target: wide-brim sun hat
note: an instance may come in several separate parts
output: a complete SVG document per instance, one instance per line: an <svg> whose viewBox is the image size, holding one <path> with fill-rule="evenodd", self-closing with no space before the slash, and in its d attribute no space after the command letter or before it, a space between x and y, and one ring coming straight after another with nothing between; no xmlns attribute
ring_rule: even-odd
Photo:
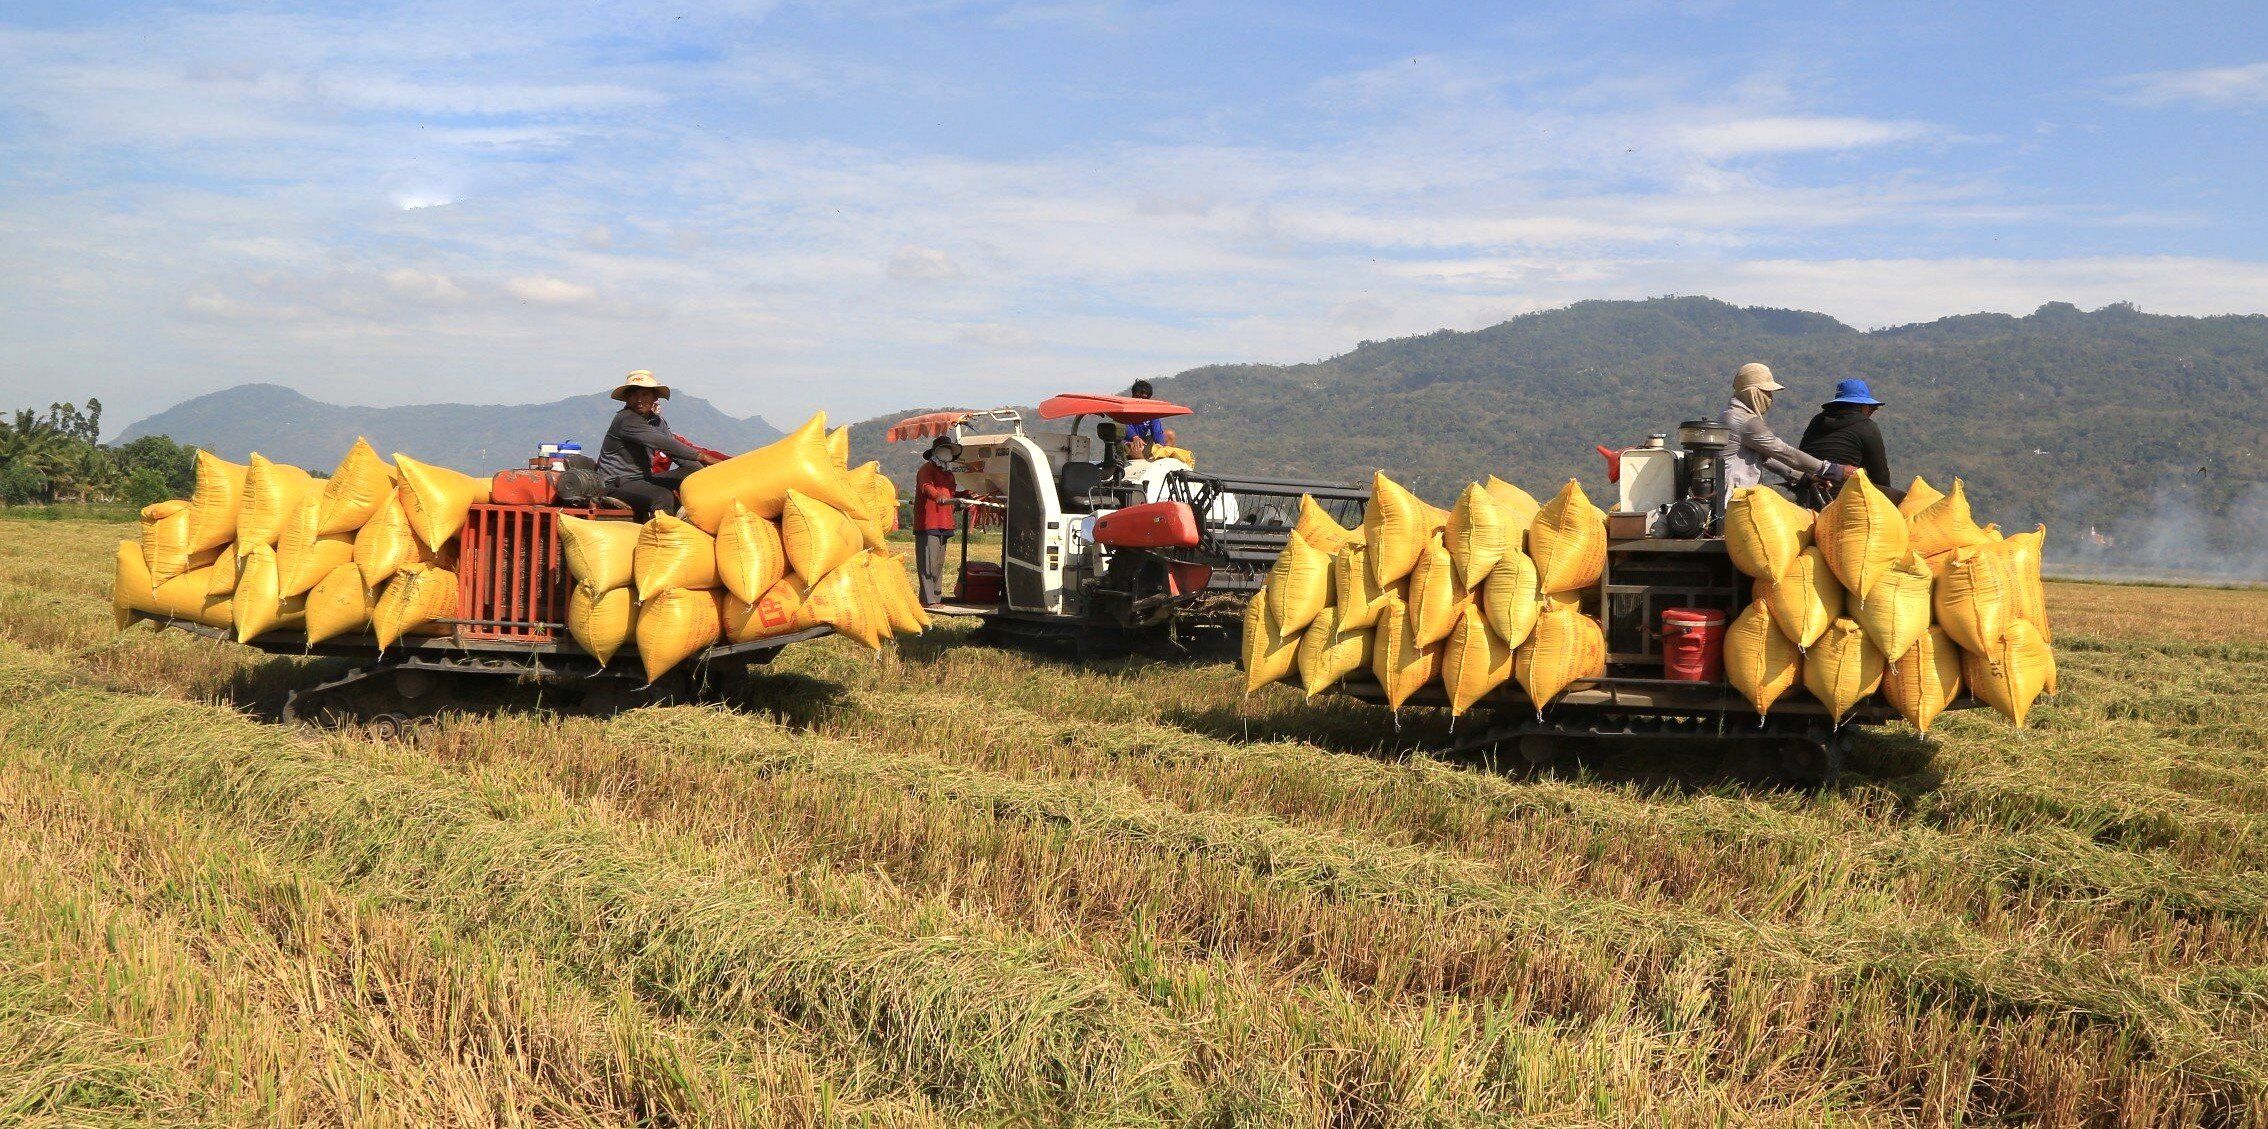
<svg viewBox="0 0 2268 1129"><path fill-rule="evenodd" d="M939 436L930 445L929 450L934 451L941 448L949 450L951 457L958 458L963 454L963 448L961 444L948 436Z"/></svg>
<svg viewBox="0 0 2268 1129"><path fill-rule="evenodd" d="M625 401L629 391L636 389L643 389L655 391L660 399L670 399L671 391L669 387L657 381L651 372L646 370L637 370L627 374L623 381L612 390L611 398L617 401Z"/></svg>
<svg viewBox="0 0 2268 1129"><path fill-rule="evenodd" d="M1838 383L1835 397L1826 403L1830 405L1837 404L1848 404L1862 406L1881 406L1883 402L1873 396L1865 380L1861 379L1846 379Z"/></svg>

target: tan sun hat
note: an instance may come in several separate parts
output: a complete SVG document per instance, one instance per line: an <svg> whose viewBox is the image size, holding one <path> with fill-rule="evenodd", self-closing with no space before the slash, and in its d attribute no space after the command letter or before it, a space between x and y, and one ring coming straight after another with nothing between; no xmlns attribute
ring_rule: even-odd
<svg viewBox="0 0 2268 1129"><path fill-rule="evenodd" d="M1780 391L1785 387L1775 380L1770 369L1762 363L1750 362L1740 366L1736 372L1734 389L1736 393L1753 388L1758 388L1768 391Z"/></svg>
<svg viewBox="0 0 2268 1129"><path fill-rule="evenodd" d="M658 382L649 370L638 370L628 373L623 382L612 391L611 398L623 402L631 389L649 389L657 392L660 399L668 399L671 393L669 387Z"/></svg>

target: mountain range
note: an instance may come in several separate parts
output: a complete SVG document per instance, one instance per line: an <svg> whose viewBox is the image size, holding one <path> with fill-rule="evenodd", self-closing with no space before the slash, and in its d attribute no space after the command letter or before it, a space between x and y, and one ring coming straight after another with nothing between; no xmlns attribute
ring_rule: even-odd
<svg viewBox="0 0 2268 1129"><path fill-rule="evenodd" d="M1841 378L1864 377L1887 406L1878 415L1898 485L1918 472L1941 486L1964 477L1979 519L2013 530L2044 520L2066 550L2091 526L2131 541L2193 542L2235 552L2268 539L2268 460L2260 451L2268 420L2268 316L2155 316L2121 304L2090 312L2053 302L2026 316L1975 314L1864 332L1820 313L1729 305L1703 296L1591 302L1516 317L1488 328L1373 342L1317 363L1214 365L1155 380L1157 396L1196 409L1173 425L1205 469L1359 482L1381 467L1434 503L1447 507L1463 484L1493 472L1544 498L1572 476L1605 505L1613 498L1596 445L1631 447L1688 419L1715 418L1729 400L1732 372L1744 361L1765 361L1785 386L1769 419L1791 443ZM854 426L854 448L909 473L917 452L885 450L879 425Z"/></svg>
<svg viewBox="0 0 2268 1129"><path fill-rule="evenodd" d="M607 421L620 406L601 393L541 404L507 405L438 404L379 408L326 403L274 384L245 384L198 397L129 426L119 439L126 442L143 435L164 435L238 461L255 450L269 458L323 473L336 465L358 436L367 437L382 455L404 452L418 459L478 473L524 465L541 443L575 439L595 458ZM697 397L678 394L664 404L664 417L679 432L724 450L745 450L778 439L780 431L762 418L735 418Z"/></svg>

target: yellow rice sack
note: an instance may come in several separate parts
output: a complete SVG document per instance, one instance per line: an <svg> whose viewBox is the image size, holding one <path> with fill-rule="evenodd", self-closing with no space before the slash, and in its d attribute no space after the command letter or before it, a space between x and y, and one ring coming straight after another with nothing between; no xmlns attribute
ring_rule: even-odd
<svg viewBox="0 0 2268 1129"><path fill-rule="evenodd" d="M878 522L885 532L900 529L899 496L895 484L883 470L879 461L871 461L849 471L854 486L859 489L866 501L866 512L871 520Z"/></svg>
<svg viewBox="0 0 2268 1129"><path fill-rule="evenodd" d="M867 546L866 540L849 516L820 500L791 489L782 504L781 531L784 552L788 567L812 586Z"/></svg>
<svg viewBox="0 0 2268 1129"><path fill-rule="evenodd" d="M828 431L826 438L826 443L829 456L836 466L845 470L849 469L850 447L849 425Z"/></svg>
<svg viewBox="0 0 2268 1129"><path fill-rule="evenodd" d="M354 532L368 522L395 496L397 477L365 439L360 437L321 488L318 532L327 534Z"/></svg>
<svg viewBox="0 0 2268 1129"><path fill-rule="evenodd" d="M633 628L638 650L649 685L695 655L715 644L722 635L720 604L721 589L670 588L658 591L640 601Z"/></svg>
<svg viewBox="0 0 2268 1129"><path fill-rule="evenodd" d="M382 650L391 646L402 637L413 632L445 632L446 628L433 622L455 616L458 602L457 575L451 570L428 564L413 562L404 565L384 587L372 612L373 632Z"/></svg>
<svg viewBox="0 0 2268 1129"><path fill-rule="evenodd" d="M1526 642L1514 653L1514 674L1539 713L1577 680L1602 676L1605 672L1605 639L1599 624L1573 607L1559 607L1540 614Z"/></svg>
<svg viewBox="0 0 2268 1129"><path fill-rule="evenodd" d="M1503 508L1481 484L1471 484L1462 492L1452 510L1446 526L1445 543L1462 582L1469 588L1479 586L1506 552L1512 536Z"/></svg>
<svg viewBox="0 0 2268 1129"><path fill-rule="evenodd" d="M281 595L286 598L305 595L339 566L352 561L355 537L354 533L324 534L318 533L321 502L319 494L311 489L289 515L279 535L276 555Z"/></svg>
<svg viewBox="0 0 2268 1129"><path fill-rule="evenodd" d="M694 525L666 514L657 513L641 528L633 553L633 579L639 598L646 600L663 591L674 588L702 590L718 587L717 552L714 538Z"/></svg>
<svg viewBox="0 0 2268 1129"><path fill-rule="evenodd" d="M715 540L716 572L723 586L747 605L758 599L787 572L788 564L779 526L735 503L730 514L720 523Z"/></svg>
<svg viewBox="0 0 2268 1129"><path fill-rule="evenodd" d="M1733 564L1747 575L1760 580L1774 580L1785 572L1806 548L1812 546L1814 515L1767 486L1742 487L1733 491L1727 504L1723 521L1724 539Z"/></svg>
<svg viewBox="0 0 2268 1129"><path fill-rule="evenodd" d="M1326 607L1302 632L1297 650L1296 665L1301 685L1309 698L1369 665L1372 631L1361 627L1344 628L1339 625L1336 608Z"/></svg>
<svg viewBox="0 0 2268 1129"><path fill-rule="evenodd" d="M1986 655L1993 653L2013 618L2016 593L2008 574L2007 559L2001 552L1979 549L1962 553L1946 570L1936 585L1934 597L1936 620L1957 645L1973 654Z"/></svg>
<svg viewBox="0 0 2268 1129"><path fill-rule="evenodd" d="M139 540L121 540L114 561L113 602L115 626L122 632L143 616L145 606L153 593Z"/></svg>
<svg viewBox="0 0 2268 1129"><path fill-rule="evenodd" d="M1429 537L1439 526L1434 517L1435 509L1379 471L1374 473L1372 497L1366 507L1362 533L1375 583L1381 590L1401 581L1415 565Z"/></svg>
<svg viewBox="0 0 2268 1129"><path fill-rule="evenodd" d="M1881 576L1868 600L1860 605L1853 617L1884 656L1903 655L1929 630L1934 614L1934 575L1920 554L1910 552Z"/></svg>
<svg viewBox="0 0 2268 1129"><path fill-rule="evenodd" d="M1885 663L1882 654L1868 639L1857 623L1847 618L1836 620L1804 656L1804 679L1806 687L1827 708L1832 719L1839 723L1858 704L1878 689L1883 679Z"/></svg>
<svg viewBox="0 0 2268 1129"><path fill-rule="evenodd" d="M1904 497L1898 504L1899 512L1908 519L1910 527L1912 519L1946 496L1917 474L1910 482Z"/></svg>
<svg viewBox="0 0 2268 1129"><path fill-rule="evenodd" d="M250 455L234 537L239 553L256 544L276 546L286 523L304 500L316 492L314 481L307 471L298 467L274 462L255 452Z"/></svg>
<svg viewBox="0 0 2268 1129"><path fill-rule="evenodd" d="M887 534L895 526L897 514L894 489L882 473L878 462L869 462L849 472L852 487L864 501L866 517L851 518L863 539L866 547L882 553L888 553Z"/></svg>
<svg viewBox="0 0 2268 1129"><path fill-rule="evenodd" d="M1828 506L1819 513L1814 535L1815 543L1846 590L1854 607L1863 608L1880 578L1909 553L1909 525L1888 497L1867 480L1865 471L1854 471Z"/></svg>
<svg viewBox="0 0 2268 1129"><path fill-rule="evenodd" d="M1934 557L1947 552L1984 543L1990 538L1974 521L1962 479L1956 477L1950 493L1928 506L1909 513L1910 547L1928 557Z"/></svg>
<svg viewBox="0 0 2268 1129"><path fill-rule="evenodd" d="M1330 602L1332 594L1331 555L1295 530L1271 569L1265 589L1271 615L1279 630L1288 635L1303 631Z"/></svg>
<svg viewBox="0 0 2268 1129"><path fill-rule="evenodd" d="M370 625L378 594L374 588L365 582L359 566L350 561L335 568L315 585L304 600L308 643L312 645L343 635L364 630Z"/></svg>
<svg viewBox="0 0 2268 1129"><path fill-rule="evenodd" d="M634 636L638 607L628 586L621 586L594 593L588 586L577 584L570 595L567 619L569 633L578 645L604 665Z"/></svg>
<svg viewBox="0 0 2268 1129"><path fill-rule="evenodd" d="M2044 688L2053 665L2052 648L2029 623L2017 620L2010 622L1999 641L1987 651L1978 652L1963 648L1963 676L1974 695L2022 727L2031 707Z"/></svg>
<svg viewBox="0 0 2268 1129"><path fill-rule="evenodd" d="M1506 552L1484 582L1479 595L1479 603L1489 625L1509 647L1516 648L1526 641L1537 618L1544 611L1534 563L1524 552L1514 549Z"/></svg>
<svg viewBox="0 0 2268 1129"><path fill-rule="evenodd" d="M1241 664L1245 674L1245 693L1250 694L1269 683L1288 678L1296 671L1300 635L1282 631L1275 621L1263 591L1250 598L1245 612L1241 645Z"/></svg>
<svg viewBox="0 0 2268 1129"><path fill-rule="evenodd" d="M1302 495L1297 519L1294 525L1293 533L1327 555L1336 553L1349 543L1359 542L1362 538L1361 531L1344 527L1308 495Z"/></svg>
<svg viewBox="0 0 2268 1129"><path fill-rule="evenodd" d="M178 619L216 627L231 627L234 613L231 598L208 596L210 565L186 572L165 583L153 585L139 542L122 541L116 555L113 591L114 619L121 630L142 616Z"/></svg>
<svg viewBox="0 0 2268 1129"><path fill-rule="evenodd" d="M928 618L919 606L918 592L911 586L905 564L894 555L883 552L867 552L859 558L868 571L890 632L896 635L919 634L928 624Z"/></svg>
<svg viewBox="0 0 2268 1129"><path fill-rule="evenodd" d="M729 639L736 643L801 631L818 625L808 615L805 608L808 587L795 575L784 576L752 604L729 594L724 606L725 628Z"/></svg>
<svg viewBox="0 0 2268 1129"><path fill-rule="evenodd" d="M565 566L578 584L590 588L594 595L633 585L637 549L644 527L639 523L623 520L598 520L562 515L558 520L558 532Z"/></svg>
<svg viewBox="0 0 2268 1129"><path fill-rule="evenodd" d="M820 412L792 433L771 444L693 472L682 481L679 500L689 520L704 531L714 532L736 500L760 517L780 518L790 490L799 492L853 517L869 517L864 499L845 470L832 456L825 432L825 414Z"/></svg>
<svg viewBox="0 0 2268 1129"><path fill-rule="evenodd" d="M1488 626L1485 615L1475 606L1467 604L1461 609L1456 626L1442 648L1442 680L1450 702L1453 717L1461 715L1511 678L1513 671L1513 650Z"/></svg>
<svg viewBox="0 0 2268 1129"><path fill-rule="evenodd" d="M142 509L139 542L153 587L167 583L189 571L206 567L218 554L217 549L196 551L189 547L191 504L183 500L172 500L153 504Z"/></svg>
<svg viewBox="0 0 2268 1129"><path fill-rule="evenodd" d="M1730 623L1722 646L1726 679L1750 701L1760 716L1767 716L1772 704L1801 681L1804 669L1803 655L1793 641L1773 623L1768 603L1758 601L1751 603Z"/></svg>
<svg viewBox="0 0 2268 1129"><path fill-rule="evenodd" d="M423 463L397 452L392 456L403 485L401 493L410 528L428 550L438 554L446 542L458 535L467 520L471 506L489 502L493 478L478 478L441 466Z"/></svg>
<svg viewBox="0 0 2268 1129"><path fill-rule="evenodd" d="M1942 629L1933 626L1901 657L1887 666L1883 682L1883 694L1897 710L1923 734L1927 734L1934 719L1958 697L1962 683L1962 653Z"/></svg>
<svg viewBox="0 0 2268 1129"><path fill-rule="evenodd" d="M390 495L368 521L355 532L354 562L361 568L364 584L374 587L381 585L403 566L412 563L430 563L431 557L410 527L406 509L398 496Z"/></svg>
<svg viewBox="0 0 2268 1129"><path fill-rule="evenodd" d="M1845 611L1845 592L1816 545L1803 552L1780 578L1768 581L1758 580L1754 586L1756 598L1769 604L1773 624L1800 648L1810 648Z"/></svg>
<svg viewBox="0 0 2268 1129"><path fill-rule="evenodd" d="M1433 646L1445 640L1455 628L1460 608L1471 602L1470 592L1459 579L1453 559L1445 547L1441 535L1429 539L1408 578L1406 600L1414 644L1420 647Z"/></svg>
<svg viewBox="0 0 2268 1129"><path fill-rule="evenodd" d="M1368 562L1368 547L1358 541L1347 544L1332 558L1333 605L1341 629L1369 628L1375 625L1385 606L1386 589L1379 587Z"/></svg>
<svg viewBox="0 0 2268 1129"><path fill-rule="evenodd" d="M2006 563L2007 574L2013 589L2014 601L2011 611L2014 617L2032 624L2044 640L2053 641L2053 633L2048 622L2042 574L2042 558L2047 530L2043 523L2033 531L2009 536L1998 545Z"/></svg>
<svg viewBox="0 0 2268 1129"><path fill-rule="evenodd" d="M1605 513L1592 504L1576 481L1571 479L1558 495L1540 509L1528 530L1528 551L1536 566L1540 591L1556 595L1597 585L1605 563L1606 536Z"/></svg>
<svg viewBox="0 0 2268 1129"><path fill-rule="evenodd" d="M195 454L195 485L191 496L187 535L189 551L196 552L220 548L234 541L248 467L226 461L200 448Z"/></svg>
<svg viewBox="0 0 2268 1129"><path fill-rule="evenodd" d="M1399 709L1419 690L1434 679L1439 669L1440 645L1425 647L1416 643L1404 603L1398 593L1389 598L1389 606L1373 628L1372 653L1372 670L1384 693L1391 708Z"/></svg>
<svg viewBox="0 0 2268 1129"><path fill-rule="evenodd" d="M816 622L827 624L843 635L879 651L889 636L889 622L869 569L857 553L852 558L810 586L805 598L806 613Z"/></svg>
<svg viewBox="0 0 2268 1129"><path fill-rule="evenodd" d="M212 596L228 596L234 593L239 583L241 561L234 545L222 547L204 572L208 577L207 595Z"/></svg>
<svg viewBox="0 0 2268 1129"><path fill-rule="evenodd" d="M1527 551L1526 535L1540 509L1539 503L1529 494L1518 486L1491 475L1483 483L1484 488L1498 504L1504 523L1507 550Z"/></svg>

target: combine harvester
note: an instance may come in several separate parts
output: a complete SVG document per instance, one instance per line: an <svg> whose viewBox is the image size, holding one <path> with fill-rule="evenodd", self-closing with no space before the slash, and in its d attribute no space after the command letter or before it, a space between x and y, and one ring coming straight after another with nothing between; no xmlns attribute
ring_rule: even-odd
<svg viewBox="0 0 2268 1129"><path fill-rule="evenodd" d="M989 633L1014 639L1065 644L1086 655L1160 640L1178 645L1185 634L1228 629L1236 623L1284 549L1305 495L1341 521L1355 518L1371 493L1361 486L1203 474L1178 454L1132 462L1117 474L1104 463L1106 442L1086 428L1089 420L1127 425L1190 414L1188 407L1153 399L1067 393L1038 405L1037 419L1056 426L1028 430L1017 408L940 412L903 419L885 434L893 442L950 437L964 449L954 480L962 494L957 587L936 614L980 617ZM970 560L972 528L996 524L1001 529L1001 561Z"/></svg>
<svg viewBox="0 0 2268 1129"><path fill-rule="evenodd" d="M601 712L647 702L691 700L794 644L841 632L879 652L890 638L927 625L908 575L886 540L898 503L878 464L848 469L848 434L827 431L821 414L774 444L706 466L683 479L684 518L660 514L641 526L610 502L591 503L573 486L578 466L546 456L519 470L478 478L397 455L389 464L361 440L327 480L254 456L246 467L199 452L196 496L146 507L139 540L120 544L113 593L120 628L146 621L281 654L360 660L335 679L293 690L282 709L286 720L359 721L389 735L444 710L541 700Z"/></svg>
<svg viewBox="0 0 2268 1129"><path fill-rule="evenodd" d="M1602 450L1619 493L1613 511L1600 514L1571 482L1528 531L1530 559L1513 533L1503 559L1525 570L1507 596L1483 588L1501 580L1447 579L1459 521L1380 477L1379 496L1413 517L1407 527L1433 558L1377 583L1361 562L1377 549L1380 530L1321 527L1305 578L1272 575L1268 583L1301 594L1266 600L1246 625L1247 688L1278 679L1379 704L1445 707L1479 717L1446 752L1472 753L1508 745L1538 764L1581 740L1705 742L1764 751L1792 776L1835 781L1856 727L1911 717L1924 729L1940 711L1992 705L2020 723L2034 696L2054 683L2036 562L2044 531L2007 538L1972 521L1958 481L1950 498L1916 480L1910 515L1855 477L1837 529L1872 528L1883 532L1865 551L1827 543L1829 520L1803 509L1767 488L1738 492L1729 508L1723 483L1731 432L1713 421L1691 421L1636 448ZM1548 574L1574 540L1592 540L1575 583L1555 590ZM1518 489L1495 480L1469 490L1459 509L1513 496L1533 515L1536 503ZM1548 662L1567 674L1547 676L1541 704L1525 685ZM1758 527L1775 526L1771 560L1757 560ZM1837 576L1856 572L1871 598L1845 594ZM1332 562L1320 595L1313 574L1319 557ZM1557 615L1553 638L1528 631ZM1775 624L1775 607L1807 609ZM1343 589L1374 584L1350 605ZM1370 613L1378 626L1339 627ZM1741 532L1727 540L1728 507ZM1876 640L1902 650L1887 659ZM1543 545L1546 519L1560 521Z"/></svg>

